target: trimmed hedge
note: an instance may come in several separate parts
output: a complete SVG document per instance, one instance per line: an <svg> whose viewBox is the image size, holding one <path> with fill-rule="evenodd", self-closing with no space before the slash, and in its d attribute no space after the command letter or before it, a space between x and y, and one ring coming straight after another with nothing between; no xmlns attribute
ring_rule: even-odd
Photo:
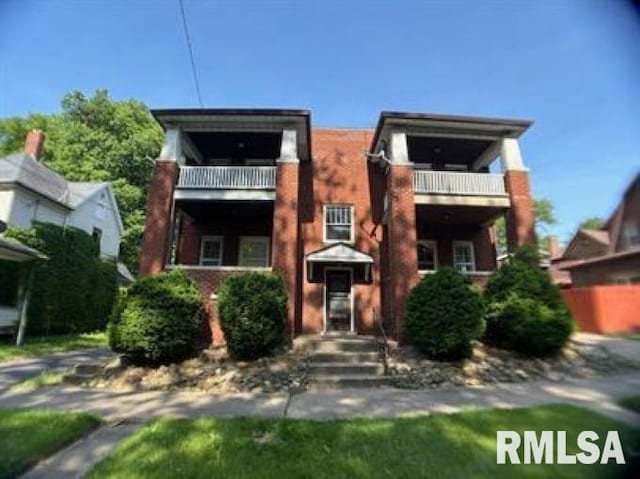
<svg viewBox="0 0 640 479"><path fill-rule="evenodd" d="M411 292L407 301L405 325L406 335L419 351L435 359L442 360L452 360L468 357L472 350L471 341L481 336L484 329L484 305L481 295L473 288L470 280L460 273L452 269L442 269L433 274L426 275Z"/></svg>
<svg viewBox="0 0 640 479"><path fill-rule="evenodd" d="M230 354L240 359L254 359L271 354L274 350L284 342L286 324L287 302L287 293L283 282L280 277L270 274L263 274L255 272L249 272L227 277L220 287L218 294L218 307L220 322Z"/></svg>
<svg viewBox="0 0 640 479"><path fill-rule="evenodd" d="M488 343L529 356L546 356L556 354L567 342L574 328L573 320L562 299L560 291L552 282L548 273L540 268L537 252L533 246L524 246L512 258L490 277L485 292L485 297L488 304L487 327L484 339Z"/></svg>
<svg viewBox="0 0 640 479"><path fill-rule="evenodd" d="M35 223L33 227L28 229L10 228L6 235L42 252L50 258L46 261L38 261L35 266L29 304L27 329L29 334L60 334L90 332L104 328L113 307L117 292L117 271L115 261L104 261L99 258L99 247L89 234L79 229L71 227L64 228L50 223ZM5 293L3 299L14 304L18 285L19 276L14 270L7 282L12 281L11 293ZM16 264L6 263L1 268L16 269Z"/></svg>
<svg viewBox="0 0 640 479"><path fill-rule="evenodd" d="M203 330L204 312L200 290L180 269L150 277L141 278L122 293L114 310L108 328L109 344L114 351L125 354L133 362L139 364L164 364L181 360L193 356L203 345Z"/></svg>
<svg viewBox="0 0 640 479"><path fill-rule="evenodd" d="M563 347L573 330L572 318L566 309L553 309L547 306L540 301L513 294L504 301L496 304L488 317L488 322L491 326L494 342L508 349L514 350L524 355L533 356L548 356L556 353Z"/></svg>

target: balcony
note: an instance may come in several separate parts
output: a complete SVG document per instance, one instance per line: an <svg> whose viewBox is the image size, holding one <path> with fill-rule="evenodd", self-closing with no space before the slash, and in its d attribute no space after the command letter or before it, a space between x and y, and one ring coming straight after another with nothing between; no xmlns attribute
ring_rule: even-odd
<svg viewBox="0 0 640 479"><path fill-rule="evenodd" d="M184 166L181 167L175 195L176 199L231 199L268 200L274 198L276 182L276 166Z"/></svg>
<svg viewBox="0 0 640 479"><path fill-rule="evenodd" d="M415 170L413 178L413 186L417 204L456 205L502 207L509 207L510 203L502 174L437 171L425 170Z"/></svg>

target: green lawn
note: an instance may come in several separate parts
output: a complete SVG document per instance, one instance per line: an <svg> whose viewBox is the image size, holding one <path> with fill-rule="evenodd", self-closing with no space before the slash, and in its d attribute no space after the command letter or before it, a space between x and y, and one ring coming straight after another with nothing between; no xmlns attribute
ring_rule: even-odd
<svg viewBox="0 0 640 479"><path fill-rule="evenodd" d="M99 419L86 414L57 413L43 410L0 410L0 478L13 478L30 466L90 431L100 423Z"/></svg>
<svg viewBox="0 0 640 479"><path fill-rule="evenodd" d="M14 359L34 357L55 353L102 346L107 346L107 341L106 334L102 332L73 335L67 335L44 337L27 338L22 347L17 347L13 344L5 343L0 343L0 362Z"/></svg>
<svg viewBox="0 0 640 479"><path fill-rule="evenodd" d="M632 396L621 399L619 402L620 405L625 408L640 414L640 396Z"/></svg>
<svg viewBox="0 0 640 479"><path fill-rule="evenodd" d="M640 444L640 431L632 431L609 419L573 406L555 405L537 408L514 410L469 411L457 414L392 420L358 420L326 422L254 419L163 419L152 423L120 445L112 455L97 466L88 477L94 478L267 478L472 478L520 477L531 478L548 477L575 478L616 477L623 472L618 466L496 465L495 430L567 430L569 438L568 453L576 452L575 440L578 430L595 430L601 433L614 429L621 431L623 446Z"/></svg>

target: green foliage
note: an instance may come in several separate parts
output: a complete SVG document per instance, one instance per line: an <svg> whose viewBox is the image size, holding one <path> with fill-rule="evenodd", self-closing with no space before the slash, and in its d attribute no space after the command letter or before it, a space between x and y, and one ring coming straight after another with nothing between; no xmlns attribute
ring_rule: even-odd
<svg viewBox="0 0 640 479"><path fill-rule="evenodd" d="M144 221L146 193L153 165L152 159L157 157L162 143L162 132L144 104L133 100L113 101L106 90L97 90L91 98L76 91L70 93L62 99L62 113L49 115L31 114L26 117L16 117L0 120L0 156L22 150L27 132L35 127L42 130L47 134L42 156L44 163L72 181L114 181L113 187L126 231L122 244L123 260L132 272L137 271L137 260Z"/></svg>
<svg viewBox="0 0 640 479"><path fill-rule="evenodd" d="M131 285L120 297L114 310L108 327L109 343L114 351L126 354L132 361L142 364L164 364L184 359L196 353L202 344L204 319L201 294L196 285L180 269L150 277L142 278Z"/></svg>
<svg viewBox="0 0 640 479"><path fill-rule="evenodd" d="M30 229L11 228L7 232L7 236L17 239L28 246L35 248L49 257L48 261L39 261L35 264L28 311L28 334L59 334L89 332L103 329L112 309L117 290L116 281L116 266L113 261L103 262L98 255L98 246L89 234L81 230L69 227L65 228L49 223L37 223Z"/></svg>
<svg viewBox="0 0 640 479"><path fill-rule="evenodd" d="M485 292L485 297L488 304L487 325L485 340L496 345L528 355L543 356L556 353L563 347L573 330L573 321L562 299L560 291L551 281L549 274L540 268L537 250L534 245L528 245L519 249L512 258L490 277Z"/></svg>
<svg viewBox="0 0 640 479"><path fill-rule="evenodd" d="M218 296L218 306L221 325L230 353L238 358L253 359L270 354L275 348L283 343L286 322L287 296L283 281L275 275L250 272L228 277L221 285Z"/></svg>
<svg viewBox="0 0 640 479"><path fill-rule="evenodd" d="M534 208L536 223L537 226L543 225L548 227L557 223L554 212L553 206L550 200L546 198L542 198L538 199L534 199Z"/></svg>
<svg viewBox="0 0 640 479"><path fill-rule="evenodd" d="M590 217L581 222L579 226L579 229L601 229L604 225L605 221L603 218L599 217Z"/></svg>
<svg viewBox="0 0 640 479"><path fill-rule="evenodd" d="M555 354L560 351L573 331L573 322L567 308L550 308L541 301L521 296L517 294L512 294L502 302L493 305L488 316L488 333L494 343L525 355L536 356L547 356Z"/></svg>
<svg viewBox="0 0 640 479"><path fill-rule="evenodd" d="M468 357L471 352L471 341L481 336L484 329L484 305L481 295L473 288L469 279L453 269L442 269L433 274L426 275L411 292L407 301L405 327L407 336L420 351L432 358L447 360Z"/></svg>

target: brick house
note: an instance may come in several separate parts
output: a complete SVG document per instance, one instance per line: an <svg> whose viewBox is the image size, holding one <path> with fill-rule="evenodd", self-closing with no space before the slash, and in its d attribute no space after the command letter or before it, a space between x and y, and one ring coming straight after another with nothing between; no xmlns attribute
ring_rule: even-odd
<svg viewBox="0 0 640 479"><path fill-rule="evenodd" d="M530 125L529 121L390 112L381 113L376 129L312 128L310 111L298 110L232 109L153 110L153 115L166 131L166 140L154 170L149 193L140 272L144 275L156 274L168 268L182 267L201 287L209 311L213 342L224 341L215 316L216 288L225 277L242 270L274 271L283 277L289 294L288 318L291 335L346 331L364 334L377 332L376 317L382 317L388 335L400 339L405 298L422 276L441 267L455 267L481 285L496 267L494 220L505 215L510 248L534 240L534 219L528 172L521 158L518 139ZM498 159L502 172L489 172L490 165Z"/></svg>
<svg viewBox="0 0 640 479"><path fill-rule="evenodd" d="M556 261L559 268L570 272L573 286L580 287L597 285L626 284L640 284L640 172L635 177L624 193L618 206L600 230L579 229L567 246L561 258Z"/></svg>

